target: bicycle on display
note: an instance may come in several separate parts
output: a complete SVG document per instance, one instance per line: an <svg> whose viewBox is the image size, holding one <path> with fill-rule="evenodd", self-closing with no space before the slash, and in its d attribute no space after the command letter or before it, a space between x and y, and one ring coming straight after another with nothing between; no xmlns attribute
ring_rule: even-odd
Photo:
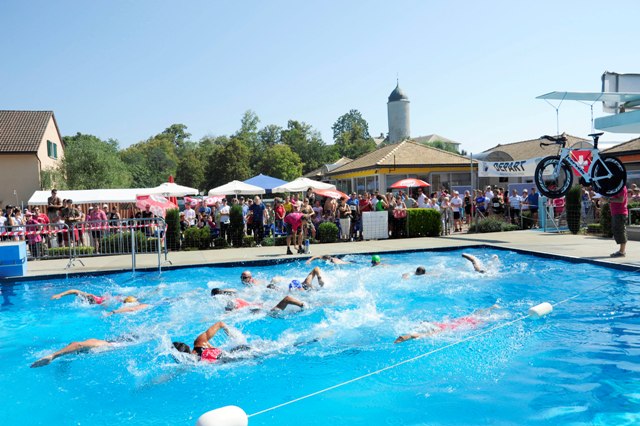
<svg viewBox="0 0 640 426"><path fill-rule="evenodd" d="M591 161L586 172L582 165L576 161L571 154L574 148L566 148L567 138L565 134L555 137L546 135L539 138L548 140L553 143L540 142L540 147L555 145L561 145L559 155L545 157L538 164L535 171L535 182L539 192L549 198L559 198L564 196L572 186L574 174L572 168L580 175L580 184L584 186L592 186L597 193L608 197L616 195L626 184L627 177L625 167L617 158L609 156L600 156L598 148L598 140L603 133L589 134L593 139L593 148L579 150L591 152Z"/></svg>

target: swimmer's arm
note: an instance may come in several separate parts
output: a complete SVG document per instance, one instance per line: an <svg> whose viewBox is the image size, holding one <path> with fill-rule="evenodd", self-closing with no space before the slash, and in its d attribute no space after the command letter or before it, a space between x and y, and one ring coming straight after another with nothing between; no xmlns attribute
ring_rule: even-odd
<svg viewBox="0 0 640 426"><path fill-rule="evenodd" d="M312 261L322 258L319 256L314 256L312 257L306 261L306 264L310 264Z"/></svg>
<svg viewBox="0 0 640 426"><path fill-rule="evenodd" d="M403 342L408 340L417 339L425 336L425 334L413 333L409 334L407 334L399 336L394 342L394 344L402 343Z"/></svg>
<svg viewBox="0 0 640 426"><path fill-rule="evenodd" d="M351 262L348 262L336 257L333 257L332 259L332 263L337 264L348 264Z"/></svg>
<svg viewBox="0 0 640 426"><path fill-rule="evenodd" d="M65 355L82 352L88 350L92 348L103 346L109 346L112 344L104 340L96 339L89 339L84 341L78 342L74 342L68 345L60 350L42 358L38 360L31 365L31 368L41 367L47 365L52 361L57 358Z"/></svg>
<svg viewBox="0 0 640 426"><path fill-rule="evenodd" d="M480 273L484 273L486 272L482 267L479 261L475 256L465 253L463 253L462 256L463 257L471 262L475 270L476 271Z"/></svg>
<svg viewBox="0 0 640 426"><path fill-rule="evenodd" d="M405 280L410 278L413 274L414 273L405 273L401 276L403 277L401 278Z"/></svg>
<svg viewBox="0 0 640 426"><path fill-rule="evenodd" d="M85 296L89 295L88 293L78 290L74 289L70 289L61 293L53 295L50 300L56 300L61 298L62 297L70 295Z"/></svg>
<svg viewBox="0 0 640 426"><path fill-rule="evenodd" d="M133 312L148 308L149 308L153 305L147 304L138 304L140 305L132 306L126 306L110 312L105 315L109 316L115 314L119 314L124 313Z"/></svg>
<svg viewBox="0 0 640 426"><path fill-rule="evenodd" d="M216 335L218 331L222 329L225 333L225 334L229 335L229 330L224 322L219 321L212 326L206 331L198 336L194 342L194 346L202 346L202 344L206 343Z"/></svg>

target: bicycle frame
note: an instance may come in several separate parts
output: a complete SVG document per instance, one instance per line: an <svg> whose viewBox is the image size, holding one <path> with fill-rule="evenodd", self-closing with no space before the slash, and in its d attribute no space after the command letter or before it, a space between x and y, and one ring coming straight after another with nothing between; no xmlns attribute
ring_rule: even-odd
<svg viewBox="0 0 640 426"><path fill-rule="evenodd" d="M583 167L569 154L576 149L568 148L561 148L560 153L560 160L558 163L554 172L556 176L558 176L562 165L565 161L572 166L575 171L588 183L599 180L612 178L613 174L606 164L601 159L599 155L599 151L597 148L585 149L580 149L583 151L591 151L591 161L588 170L585 172ZM597 177L590 177L594 166L599 160L608 174Z"/></svg>

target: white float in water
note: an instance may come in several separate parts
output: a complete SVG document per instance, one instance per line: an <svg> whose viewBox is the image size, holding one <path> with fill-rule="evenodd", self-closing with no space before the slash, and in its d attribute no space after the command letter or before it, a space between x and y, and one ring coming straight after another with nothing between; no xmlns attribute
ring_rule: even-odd
<svg viewBox="0 0 640 426"><path fill-rule="evenodd" d="M196 426L248 426L248 418L246 413L240 407L234 406L227 406L212 410L201 415L197 421Z"/></svg>
<svg viewBox="0 0 640 426"><path fill-rule="evenodd" d="M544 316L553 311L553 307L550 303L546 302L544 302L540 304L532 307L528 310L528 315L533 318L539 318Z"/></svg>

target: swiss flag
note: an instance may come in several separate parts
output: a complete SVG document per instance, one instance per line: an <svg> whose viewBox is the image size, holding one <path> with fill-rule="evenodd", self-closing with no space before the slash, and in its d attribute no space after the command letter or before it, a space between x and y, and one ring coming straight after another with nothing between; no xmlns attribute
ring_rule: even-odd
<svg viewBox="0 0 640 426"><path fill-rule="evenodd" d="M575 161L582 167L584 172L587 172L591 162L592 158L592 154L591 150L575 150L570 152L571 158ZM573 172L575 176L581 176L574 168Z"/></svg>

